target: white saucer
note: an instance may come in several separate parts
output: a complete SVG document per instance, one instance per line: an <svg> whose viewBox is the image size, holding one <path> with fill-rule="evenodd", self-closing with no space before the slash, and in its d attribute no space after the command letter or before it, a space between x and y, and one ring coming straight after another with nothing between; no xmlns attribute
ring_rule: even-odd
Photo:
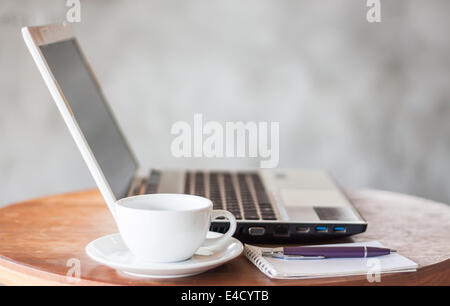
<svg viewBox="0 0 450 306"><path fill-rule="evenodd" d="M85 249L88 256L92 259L107 266L133 276L159 278L173 278L193 275L201 273L216 267L235 258L241 254L243 250L243 244L235 238L231 238L223 244L223 248L216 250L210 256L195 255L191 258L185 261L172 263L153 263L140 261L133 256L124 243L119 233L116 233L99 238L89 243ZM216 232L208 232L207 238L211 238L223 235Z"/></svg>

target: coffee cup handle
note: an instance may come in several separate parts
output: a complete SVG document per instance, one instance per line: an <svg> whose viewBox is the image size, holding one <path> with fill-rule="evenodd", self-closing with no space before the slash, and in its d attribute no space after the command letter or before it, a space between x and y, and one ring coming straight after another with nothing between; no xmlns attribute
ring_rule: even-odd
<svg viewBox="0 0 450 306"><path fill-rule="evenodd" d="M226 210L213 210L211 214L211 220L213 220L219 217L224 217L229 220L230 226L227 232L223 235L219 237L211 238L206 238L202 246L203 247L211 248L212 249L221 247L221 245L229 239L235 233L237 225L236 220L233 214Z"/></svg>

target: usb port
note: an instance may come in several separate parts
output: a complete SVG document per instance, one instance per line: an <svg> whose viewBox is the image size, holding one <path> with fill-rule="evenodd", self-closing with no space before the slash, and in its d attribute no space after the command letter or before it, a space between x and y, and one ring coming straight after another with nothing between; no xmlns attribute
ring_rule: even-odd
<svg viewBox="0 0 450 306"><path fill-rule="evenodd" d="M263 227L251 227L248 229L249 235L254 236L260 236L264 235L265 231L265 228Z"/></svg>
<svg viewBox="0 0 450 306"><path fill-rule="evenodd" d="M346 230L346 228L345 227L337 226L333 228L333 231L336 232L345 232Z"/></svg>
<svg viewBox="0 0 450 306"><path fill-rule="evenodd" d="M299 233L308 233L310 229L309 227L304 227L298 226L300 227L296 227L296 232Z"/></svg>
<svg viewBox="0 0 450 306"><path fill-rule="evenodd" d="M327 232L328 230L329 229L325 226L316 226L315 228L316 232Z"/></svg>

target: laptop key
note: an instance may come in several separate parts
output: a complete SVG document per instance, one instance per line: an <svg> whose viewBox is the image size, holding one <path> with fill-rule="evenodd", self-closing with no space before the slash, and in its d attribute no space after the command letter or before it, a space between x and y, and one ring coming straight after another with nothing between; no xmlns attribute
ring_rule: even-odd
<svg viewBox="0 0 450 306"><path fill-rule="evenodd" d="M161 175L161 172L157 170L151 170L151 171L150 175L148 179L146 188L145 193L148 194L156 193L158 188Z"/></svg>
<svg viewBox="0 0 450 306"><path fill-rule="evenodd" d="M263 217L263 220L277 220L276 216L271 216L269 217Z"/></svg>
<svg viewBox="0 0 450 306"><path fill-rule="evenodd" d="M191 194L191 177L190 172L186 172L185 174L185 178L184 193L187 194Z"/></svg>
<svg viewBox="0 0 450 306"><path fill-rule="evenodd" d="M196 172L195 175L195 190L194 188L195 195L202 196L204 197L205 195L204 175L204 173L200 172Z"/></svg>
<svg viewBox="0 0 450 306"><path fill-rule="evenodd" d="M218 179L217 175L213 174L210 174L209 180L210 194L210 198L213 203L213 208L216 209L223 209L223 206L222 199L219 187Z"/></svg>

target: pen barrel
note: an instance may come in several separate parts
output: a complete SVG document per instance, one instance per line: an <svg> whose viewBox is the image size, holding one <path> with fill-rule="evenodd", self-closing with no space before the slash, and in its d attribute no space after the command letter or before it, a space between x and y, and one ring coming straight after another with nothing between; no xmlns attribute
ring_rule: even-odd
<svg viewBox="0 0 450 306"><path fill-rule="evenodd" d="M284 247L284 255L293 255L309 257L313 257L322 256L326 258L357 258L372 257L386 255L391 254L389 249L373 247L356 246L352 247L319 247Z"/></svg>

